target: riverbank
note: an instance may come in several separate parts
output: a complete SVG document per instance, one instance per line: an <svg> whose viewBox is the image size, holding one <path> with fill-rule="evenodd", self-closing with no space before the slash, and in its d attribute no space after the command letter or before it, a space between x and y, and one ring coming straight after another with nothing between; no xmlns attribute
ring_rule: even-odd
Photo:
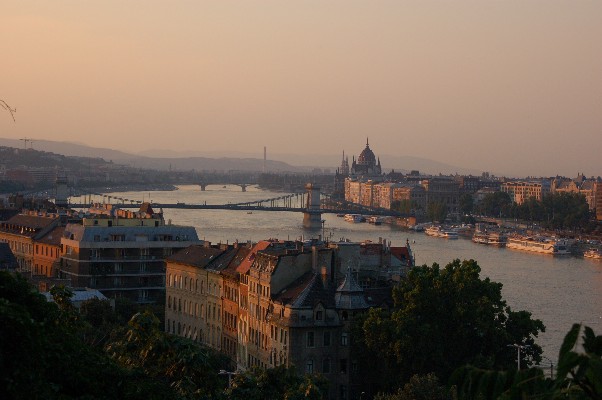
<svg viewBox="0 0 602 400"><path fill-rule="evenodd" d="M110 185L97 187L87 188L79 188L80 191L106 194L110 193L123 192L131 192L133 191L143 193L147 192L160 191L174 191L178 190L178 187L172 184L163 183L151 184L146 183L144 184Z"/></svg>

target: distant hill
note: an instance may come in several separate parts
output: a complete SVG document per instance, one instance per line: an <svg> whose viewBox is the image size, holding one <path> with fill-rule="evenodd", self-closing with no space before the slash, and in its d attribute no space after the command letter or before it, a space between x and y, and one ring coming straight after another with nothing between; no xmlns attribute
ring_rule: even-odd
<svg viewBox="0 0 602 400"><path fill-rule="evenodd" d="M100 158L119 164L130 165L134 167L164 170L170 169L189 170L210 170L223 171L236 170L263 171L263 156L251 153L231 152L210 152L178 151L158 149L141 152L133 154L107 148L97 148L75 143L43 140L34 140L33 149L71 156ZM342 154L336 155L268 153L266 167L269 172L307 172L317 167L334 172L341 163ZM404 172L415 170L428 174L461 174L480 175L481 171L455 166L428 159L413 156L384 154L380 156L383 172L395 171ZM23 148L23 142L17 139L6 139L0 138L0 146ZM349 154L350 163L353 156Z"/></svg>
<svg viewBox="0 0 602 400"><path fill-rule="evenodd" d="M67 156L99 158L119 164L123 164L138 168L165 170L171 169L192 170L227 171L232 170L263 171L263 159L222 157L218 158L202 157L150 157L132 154L116 150L104 148L96 148L80 144L42 140L35 140L32 147L38 151L43 151ZM267 160L266 165L266 170L272 172L305 172L311 168L293 166L281 161ZM24 149L23 142L17 139L8 139L0 138L0 146L12 147L18 149Z"/></svg>

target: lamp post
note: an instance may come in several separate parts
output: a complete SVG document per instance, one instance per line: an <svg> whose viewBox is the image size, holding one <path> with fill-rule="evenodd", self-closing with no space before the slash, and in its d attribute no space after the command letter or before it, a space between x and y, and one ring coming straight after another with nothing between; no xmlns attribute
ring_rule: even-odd
<svg viewBox="0 0 602 400"><path fill-rule="evenodd" d="M228 375L228 386L230 389L231 385L232 375L236 375L239 373L236 371L227 371L223 369L222 368L219 372L219 375Z"/></svg>
<svg viewBox="0 0 602 400"><path fill-rule="evenodd" d="M521 349L525 349L529 347L531 347L527 345L511 344L506 346L509 347L513 347L517 348L517 368L520 372L520 355Z"/></svg>

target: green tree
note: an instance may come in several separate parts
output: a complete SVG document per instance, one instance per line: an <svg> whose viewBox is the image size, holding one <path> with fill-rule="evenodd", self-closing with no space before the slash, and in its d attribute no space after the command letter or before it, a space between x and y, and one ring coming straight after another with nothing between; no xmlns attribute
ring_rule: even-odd
<svg viewBox="0 0 602 400"><path fill-rule="evenodd" d="M481 214L492 217L506 217L510 216L512 201L508 193L502 192L495 192L486 194L481 202L480 201L479 207Z"/></svg>
<svg viewBox="0 0 602 400"><path fill-rule="evenodd" d="M578 400L591 399L598 400L602 399L602 336L596 336L591 328L575 323L565 337L560 351L557 374L554 380L545 376L541 368L530 368L519 371L513 370L497 370L476 368L472 366L466 366L457 370L449 381L457 386L459 399L496 399L500 400L523 399L569 399Z"/></svg>
<svg viewBox="0 0 602 400"><path fill-rule="evenodd" d="M318 400L327 398L327 382L322 376L313 374L307 374L303 376L298 375L294 368L289 368L282 366L269 369L253 368L243 373L237 374L233 379L230 387L225 392L227 398L235 400L263 400L276 399L299 400L305 399L312 400Z"/></svg>
<svg viewBox="0 0 602 400"><path fill-rule="evenodd" d="M22 398L68 399L75 398L138 398L135 393L141 393L142 398L147 397L135 384L136 380L129 374L117 366L102 352L83 343L78 329L79 323L72 313L69 291L59 288L53 290L57 303L47 302L45 298L34 290L24 278L0 270L0 392L5 399Z"/></svg>
<svg viewBox="0 0 602 400"><path fill-rule="evenodd" d="M570 331L566 335L560 351L556 384L557 392L570 398L587 399L594 399L598 400L602 399L602 335L596 336L592 329L586 326L579 324L574 324ZM579 339L581 333L581 341Z"/></svg>
<svg viewBox="0 0 602 400"><path fill-rule="evenodd" d="M382 390L390 391L394 382L405 383L414 374L427 374L432 372L445 383L454 370L468 363L483 368L512 368L516 361L514 349L507 346L516 344L528 346L521 354L521 362L524 367L540 360L541 349L533 339L545 329L541 321L531 319L531 314L525 311L513 312L501 297L501 284L479 279L480 268L474 260L455 260L442 269L437 265L416 267L393 289L394 307L390 314L372 310L362 322L359 332L358 344L362 353L362 365L373 369L375 365L382 363L387 365L387 369L380 372L376 385Z"/></svg>
<svg viewBox="0 0 602 400"><path fill-rule="evenodd" d="M468 193L465 193L460 196L459 201L459 209L462 214L467 215L472 213L474 206L474 200L472 194Z"/></svg>
<svg viewBox="0 0 602 400"><path fill-rule="evenodd" d="M415 207L415 203L407 199L403 199L405 200L396 200L392 202L391 208L392 210L397 211L403 214L410 214Z"/></svg>
<svg viewBox="0 0 602 400"><path fill-rule="evenodd" d="M415 375L411 377L409 382L404 385L403 389L398 389L397 393L391 394L386 394L380 393L375 396L373 400L452 400L453 398L454 389L449 389L442 385L434 374L428 374L426 375Z"/></svg>
<svg viewBox="0 0 602 400"><path fill-rule="evenodd" d="M108 343L105 349L112 359L129 371L140 373L153 380L161 383L171 388L175 396L186 398L199 398L215 396L223 387L223 380L218 375L218 370L229 367L226 358L211 350L185 338L168 334L161 330L159 321L149 310L135 314L129 322L127 328L116 334L114 340Z"/></svg>
<svg viewBox="0 0 602 400"><path fill-rule="evenodd" d="M426 211L428 219L433 222L441 222L445 221L448 212L447 207L444 203L440 202L431 202L427 205L427 209Z"/></svg>

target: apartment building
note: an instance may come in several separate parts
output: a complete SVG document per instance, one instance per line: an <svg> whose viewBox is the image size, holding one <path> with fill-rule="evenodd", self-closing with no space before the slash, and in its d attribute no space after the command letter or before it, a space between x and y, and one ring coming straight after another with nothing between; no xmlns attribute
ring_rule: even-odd
<svg viewBox="0 0 602 400"><path fill-rule="evenodd" d="M127 211L107 205L91 208L89 214L79 223L70 223L66 225L61 240L62 252L59 277L70 280L73 287L87 287L97 289L109 298L125 297L137 303L150 303L165 300L165 259L177 251L200 242L195 229L190 227L165 224L162 213L155 213L148 204L144 204L138 212Z"/></svg>
<svg viewBox="0 0 602 400"><path fill-rule="evenodd" d="M351 326L354 316L370 307L388 307L391 302L389 283L413 263L409 248L392 248L387 241L355 243L341 242L325 244L269 240L254 245L246 244L193 246L180 251L167 259L166 331L200 341L228 355L232 361L232 368L244 369L257 366L267 368L280 365L295 366L300 373L320 372L331 382L329 398L336 399L354 398L359 395L353 382L358 382L358 360L351 345Z"/></svg>

